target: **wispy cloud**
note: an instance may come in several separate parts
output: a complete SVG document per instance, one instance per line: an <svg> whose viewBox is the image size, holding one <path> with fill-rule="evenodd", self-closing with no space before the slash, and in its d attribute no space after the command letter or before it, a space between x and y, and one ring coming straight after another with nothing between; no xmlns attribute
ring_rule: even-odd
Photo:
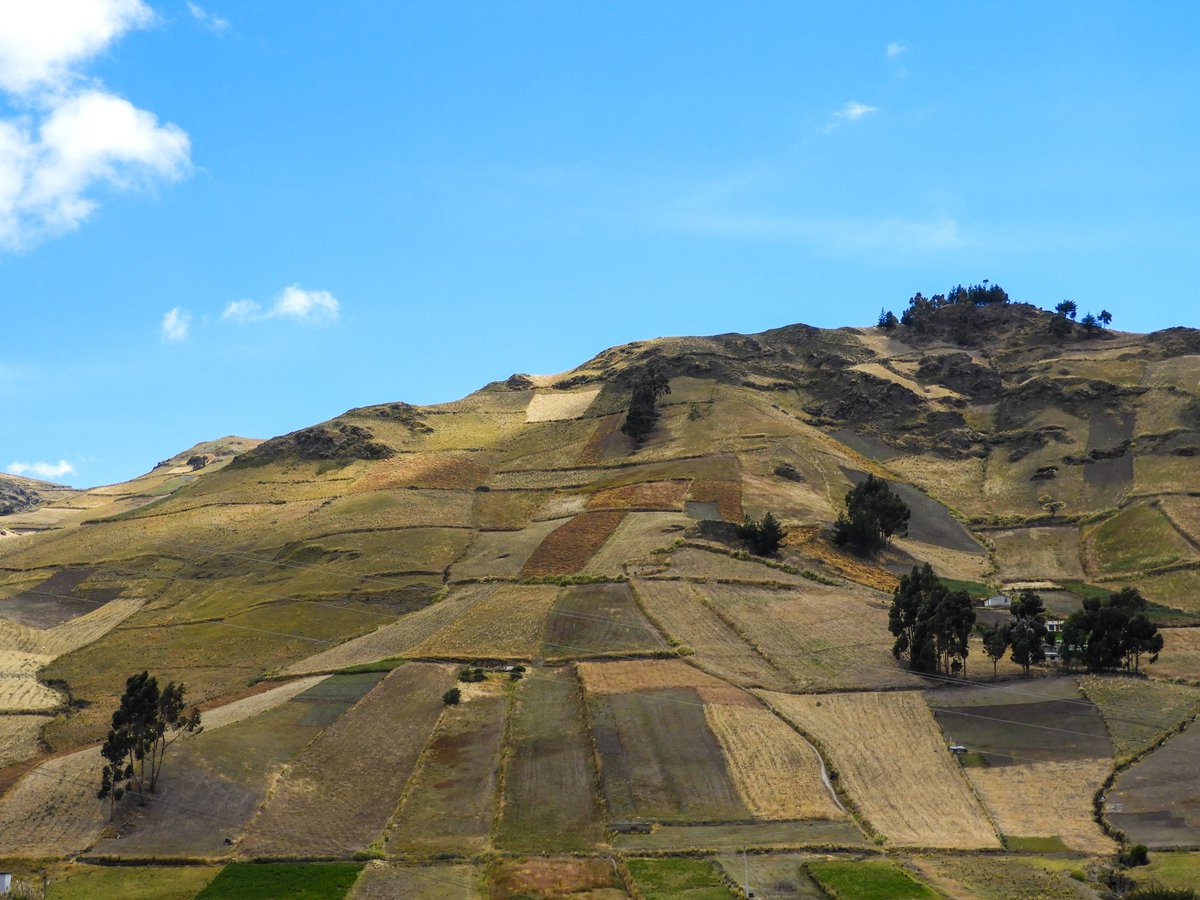
<svg viewBox="0 0 1200 900"><path fill-rule="evenodd" d="M209 29L217 33L222 33L230 27L230 23L227 19L206 10L200 6L188 1L187 6L189 11L195 20Z"/></svg>
<svg viewBox="0 0 1200 900"><path fill-rule="evenodd" d="M265 309L254 300L242 300L230 302L221 315L221 320L244 324L260 321L284 319L319 326L329 326L336 323L340 314L340 303L329 291L306 291L295 284L285 289L270 308Z"/></svg>
<svg viewBox="0 0 1200 900"><path fill-rule="evenodd" d="M887 58L893 59L902 55L909 49L903 44L896 42L891 42L886 45L885 53Z"/></svg>
<svg viewBox="0 0 1200 900"><path fill-rule="evenodd" d="M834 113L835 118L851 121L857 121L868 115L874 114L879 111L878 107L873 106L854 101L848 101L843 108Z"/></svg>
<svg viewBox="0 0 1200 900"><path fill-rule="evenodd" d="M153 23L156 14L140 0L40 0L32 3L6 3L0 19L0 87L20 114L0 119L0 245L13 249L27 246L43 237L76 229L97 207L91 191L102 184L126 190L155 179L173 181L186 175L191 167L189 136L176 125L160 123L155 115L108 91L94 79L86 77L81 68L127 32Z"/></svg>
<svg viewBox="0 0 1200 900"><path fill-rule="evenodd" d="M161 336L163 341L169 343L177 343L187 339L192 318L190 313L177 307L167 312L163 318L161 325Z"/></svg>
<svg viewBox="0 0 1200 900"><path fill-rule="evenodd" d="M9 464L8 470L11 474L22 476L31 476L44 479L59 479L76 473L75 467L68 461L60 459L57 463L51 463L40 461L29 463L15 461Z"/></svg>

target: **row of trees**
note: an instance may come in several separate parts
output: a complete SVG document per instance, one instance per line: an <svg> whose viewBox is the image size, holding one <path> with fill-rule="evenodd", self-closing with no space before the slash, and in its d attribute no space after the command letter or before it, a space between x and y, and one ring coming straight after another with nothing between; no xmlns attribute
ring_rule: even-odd
<svg viewBox="0 0 1200 900"><path fill-rule="evenodd" d="M1055 306L1055 315L1050 319L1049 327L1052 334L1060 338L1064 337L1070 334L1078 312L1078 307L1074 300L1065 300ZM1102 310L1099 314L1094 315L1089 310L1078 322L1084 327L1086 336L1090 337L1100 331L1104 330L1111 324L1112 314L1106 310Z"/></svg>
<svg viewBox="0 0 1200 900"><path fill-rule="evenodd" d="M964 669L969 650L969 641L977 616L970 596L964 591L952 591L937 577L929 562L920 567L914 566L911 573L902 577L894 595L889 614L889 630L895 637L892 654L898 659L907 658L910 670L929 673L957 674Z"/></svg>

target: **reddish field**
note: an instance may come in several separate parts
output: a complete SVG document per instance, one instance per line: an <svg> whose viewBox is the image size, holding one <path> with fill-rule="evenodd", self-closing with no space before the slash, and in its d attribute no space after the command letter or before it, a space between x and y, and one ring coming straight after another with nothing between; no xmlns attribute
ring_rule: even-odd
<svg viewBox="0 0 1200 900"><path fill-rule="evenodd" d="M545 575L564 575L577 573L611 536L625 516L623 511L605 510L583 513L574 517L550 533L534 551L520 571L523 577Z"/></svg>
<svg viewBox="0 0 1200 900"><path fill-rule="evenodd" d="M691 485L690 499L702 502L713 502L717 503L721 518L728 521L741 522L743 518L741 481L732 480L698 480Z"/></svg>
<svg viewBox="0 0 1200 900"><path fill-rule="evenodd" d="M689 480L678 480L643 482L599 490L592 495L587 506L591 509L636 509L650 511L681 511L689 489Z"/></svg>

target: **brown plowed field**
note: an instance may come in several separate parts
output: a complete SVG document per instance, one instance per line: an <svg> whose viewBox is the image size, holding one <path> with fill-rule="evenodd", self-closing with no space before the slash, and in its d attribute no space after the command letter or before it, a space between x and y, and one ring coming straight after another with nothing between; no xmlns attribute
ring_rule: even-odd
<svg viewBox="0 0 1200 900"><path fill-rule="evenodd" d="M575 574L583 569L587 562L615 532L625 515L623 511L607 510L583 513L574 517L550 532L525 563L521 571L522 576L555 575Z"/></svg>

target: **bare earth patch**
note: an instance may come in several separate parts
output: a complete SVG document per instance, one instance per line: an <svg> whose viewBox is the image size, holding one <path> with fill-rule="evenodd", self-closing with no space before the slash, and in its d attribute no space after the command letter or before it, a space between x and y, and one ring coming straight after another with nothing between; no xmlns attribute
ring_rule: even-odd
<svg viewBox="0 0 1200 900"><path fill-rule="evenodd" d="M578 418L586 412L600 392L600 388L581 391L554 393L538 393L533 396L526 411L526 422L531 423L566 420Z"/></svg>

